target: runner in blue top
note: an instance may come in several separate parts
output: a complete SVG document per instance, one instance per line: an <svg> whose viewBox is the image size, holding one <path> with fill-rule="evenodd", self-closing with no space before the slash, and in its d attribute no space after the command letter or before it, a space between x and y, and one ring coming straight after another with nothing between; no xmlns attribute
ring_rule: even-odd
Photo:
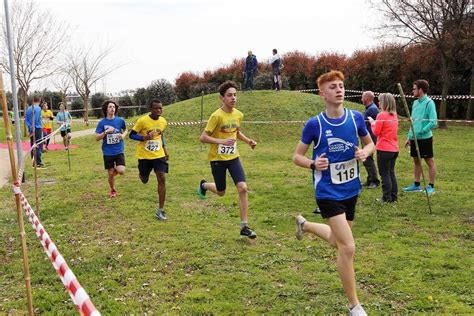
<svg viewBox="0 0 474 316"><path fill-rule="evenodd" d="M337 267L344 290L349 302L349 315L367 315L357 298L355 277L353 262L355 250L355 244L352 232L352 224L354 219L356 202L361 189L358 161L363 161L374 152L374 145L368 132L361 113L344 108L343 104L345 91L344 84L344 75L338 71L332 71L319 77L317 82L321 97L325 101L326 108L324 112L309 120L304 127L301 140L296 149L293 159L294 163L302 167L312 169L316 201L321 212L322 217L328 220L328 225L309 222L300 215L296 217L297 230L296 235L297 239L301 239L306 231L323 239L337 249ZM312 159L307 158L306 153L313 143ZM363 149L359 149L359 137L362 141Z"/></svg>
<svg viewBox="0 0 474 316"><path fill-rule="evenodd" d="M63 139L63 143L65 147L65 150L68 150L71 137L71 127L70 127L72 119L71 114L65 109L65 105L61 101L59 104L59 111L56 116L56 120L58 124L60 124L67 123L61 127L60 132Z"/></svg>
<svg viewBox="0 0 474 316"><path fill-rule="evenodd" d="M104 165L105 169L108 171L108 180L111 190L110 197L114 199L117 195L117 191L115 187L115 181L114 177L119 174L123 175L125 171L124 140L127 134L126 125L125 121L121 118L116 116L119 106L113 101L106 100L102 106L102 111L105 117L99 122L96 128L96 141L102 140L102 146Z"/></svg>

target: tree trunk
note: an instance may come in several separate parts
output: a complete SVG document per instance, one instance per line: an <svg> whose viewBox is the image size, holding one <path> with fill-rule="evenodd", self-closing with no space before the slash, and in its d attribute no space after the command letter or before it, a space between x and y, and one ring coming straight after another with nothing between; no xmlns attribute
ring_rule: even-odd
<svg viewBox="0 0 474 316"><path fill-rule="evenodd" d="M83 100L85 113L84 111L84 120L87 126L89 125L88 120L88 114L89 106L88 102L89 98L89 94L87 92Z"/></svg>
<svg viewBox="0 0 474 316"><path fill-rule="evenodd" d="M473 68L471 65L471 75L470 90L470 94L471 98L469 99L468 104L466 116L466 120L472 120L474 117L474 102L472 98L472 97L474 94L474 83Z"/></svg>
<svg viewBox="0 0 474 316"><path fill-rule="evenodd" d="M442 98L440 106L439 115L439 119L442 120L446 120L447 104L446 96L448 95L450 84L450 71L449 62L444 54L441 54L441 61L442 65L441 69L442 81ZM440 127L438 128L447 129L447 125L445 121L440 121L438 126Z"/></svg>

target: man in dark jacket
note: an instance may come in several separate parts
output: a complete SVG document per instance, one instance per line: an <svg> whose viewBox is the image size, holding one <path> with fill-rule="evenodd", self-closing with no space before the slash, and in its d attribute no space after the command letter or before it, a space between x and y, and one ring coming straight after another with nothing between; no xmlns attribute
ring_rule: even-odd
<svg viewBox="0 0 474 316"><path fill-rule="evenodd" d="M377 142L377 138L372 131L370 122L368 120L368 116L375 120L379 111L378 107L374 102L375 97L373 91L365 91L362 95L362 102L365 106L364 119L368 130L374 144ZM377 174L377 170L374 162L373 155L367 157L363 164L366 170L368 175L367 180L363 185L371 189L377 188L380 184Z"/></svg>
<svg viewBox="0 0 474 316"><path fill-rule="evenodd" d="M248 91L252 90L253 88L253 79L258 67L257 60L255 55L253 55L252 51L248 51L248 55L245 62L244 71L245 86L244 89Z"/></svg>

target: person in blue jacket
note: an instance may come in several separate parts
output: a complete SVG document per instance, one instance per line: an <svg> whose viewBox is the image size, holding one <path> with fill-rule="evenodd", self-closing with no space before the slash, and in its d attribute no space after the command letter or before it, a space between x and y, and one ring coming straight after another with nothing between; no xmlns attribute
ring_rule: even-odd
<svg viewBox="0 0 474 316"><path fill-rule="evenodd" d="M362 95L362 102L365 107L364 116L364 120L368 131L374 144L377 142L377 138L373 132L369 121L369 117L375 120L379 112L378 106L374 103L375 94L371 91L364 91ZM377 174L377 169L374 162L373 155L371 155L365 160L363 164L367 172L367 180L363 185L370 189L378 188L380 184Z"/></svg>
<svg viewBox="0 0 474 316"><path fill-rule="evenodd" d="M253 82L254 76L257 71L258 67L258 64L256 56L249 49L247 58L246 58L244 67L245 85L244 89L247 91L253 90Z"/></svg>
<svg viewBox="0 0 474 316"><path fill-rule="evenodd" d="M43 136L42 129L42 125L41 108L39 105L41 101L39 97L35 96L33 99L32 105L28 107L26 112L25 119L25 123L28 129L30 140L30 144L32 147L34 143L38 144ZM33 159L33 153L36 153L34 162L38 168L44 168L44 164L42 162L42 152L43 146L41 142L38 147L31 152L31 156ZM34 125L34 131L32 130Z"/></svg>

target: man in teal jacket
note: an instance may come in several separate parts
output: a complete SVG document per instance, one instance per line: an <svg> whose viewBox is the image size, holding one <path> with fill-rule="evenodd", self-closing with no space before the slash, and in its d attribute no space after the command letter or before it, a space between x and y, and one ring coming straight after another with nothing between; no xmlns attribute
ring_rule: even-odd
<svg viewBox="0 0 474 316"><path fill-rule="evenodd" d="M434 194L434 183L436 175L436 165L433 156L433 138L432 129L437 128L437 115L434 101L426 95L429 87L428 81L424 80L416 80L413 84L413 95L418 99L413 102L412 111L413 127L417 139L420 152L420 157L424 159L428 166L429 170L429 184L426 188L427 194ZM408 138L405 144L406 148L410 144L410 153L414 160L414 176L415 180L413 184L402 189L406 192L413 192L422 191L420 180L422 169L421 162L418 158L413 133L410 128Z"/></svg>

